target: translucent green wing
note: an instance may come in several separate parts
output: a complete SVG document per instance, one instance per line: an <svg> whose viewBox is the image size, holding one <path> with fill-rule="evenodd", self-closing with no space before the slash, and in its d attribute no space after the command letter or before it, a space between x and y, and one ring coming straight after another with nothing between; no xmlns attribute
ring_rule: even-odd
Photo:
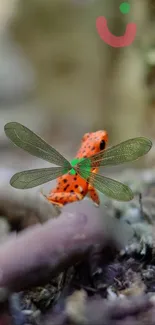
<svg viewBox="0 0 155 325"><path fill-rule="evenodd" d="M45 160L49 162L65 168L71 169L71 165L70 164L57 150L52 147L41 138L33 132L26 127L19 123L15 122L10 122L5 125L4 130L7 137L17 146L23 149L28 152L32 155Z"/></svg>
<svg viewBox="0 0 155 325"><path fill-rule="evenodd" d="M81 169L79 173L80 176L89 182L92 186L105 195L109 197L118 201L128 201L132 200L134 196L132 191L131 190L128 186L110 178L97 174L91 172L87 170Z"/></svg>
<svg viewBox="0 0 155 325"><path fill-rule="evenodd" d="M88 166L92 167L113 165L123 164L123 163L132 161L136 160L144 155L148 153L152 146L152 142L147 138L143 137L139 137L131 139L130 139L119 144L111 147L92 156L88 158L85 158L84 160L77 164L78 170L78 171Z"/></svg>
<svg viewBox="0 0 155 325"><path fill-rule="evenodd" d="M29 170L24 171L14 174L10 181L11 186L15 188L22 189L27 189L35 187L43 184L47 182L51 181L64 174L68 172L68 170L67 170L62 167L52 167L50 168L45 168Z"/></svg>

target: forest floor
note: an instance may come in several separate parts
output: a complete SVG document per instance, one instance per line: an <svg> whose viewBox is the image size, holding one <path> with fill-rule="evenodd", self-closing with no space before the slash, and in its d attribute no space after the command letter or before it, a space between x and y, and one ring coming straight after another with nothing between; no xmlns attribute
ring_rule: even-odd
<svg viewBox="0 0 155 325"><path fill-rule="evenodd" d="M141 324L154 325L155 321L155 240L154 232L155 228L155 170L126 170L124 173L117 175L116 179L123 181L131 187L135 195L134 199L127 203L117 202L101 196L101 208L95 207L88 198L80 202L67 205L61 210L56 209L39 195L33 192L27 193L10 188L3 183L3 191L0 191L0 238L1 242L0 257L0 324L8 324L21 325L28 324L41 325L56 324L60 325L71 324L137 325Z"/></svg>

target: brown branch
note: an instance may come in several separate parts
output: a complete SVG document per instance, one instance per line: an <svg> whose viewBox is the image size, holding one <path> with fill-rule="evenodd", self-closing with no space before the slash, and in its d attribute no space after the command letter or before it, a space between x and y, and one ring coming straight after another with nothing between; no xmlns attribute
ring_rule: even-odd
<svg viewBox="0 0 155 325"><path fill-rule="evenodd" d="M112 237L113 240L122 245L120 241L120 235L119 230L123 233L122 228L116 227L116 224L112 218L108 218L108 211L104 212L100 209L93 206L91 201L85 200L73 204L69 204L63 208L61 215L57 218L48 221L43 224L34 225L25 230L21 231L18 235L10 235L7 241L0 246L0 287L5 287L11 290L21 290L29 287L33 285L40 285L46 283L53 276L67 268L86 256L91 249L100 250L107 245L108 239ZM117 233L118 238L114 238L114 233ZM105 214L105 218L103 219L103 213ZM109 224L110 220L112 220L112 224ZM109 228L113 228L112 232Z"/></svg>
<svg viewBox="0 0 155 325"><path fill-rule="evenodd" d="M9 240L0 246L0 287L6 287L13 290L20 290L28 287L32 285L38 285L45 283L54 275L62 271L67 267L78 261L86 255L91 249L93 247L98 245L99 248L105 245L106 241L106 238L103 225L101 219L100 210L93 207L91 203L87 201L83 201L83 202L70 205L70 212L64 210L60 217L55 219L50 220L40 226L40 224L32 226L16 235L11 235Z"/></svg>

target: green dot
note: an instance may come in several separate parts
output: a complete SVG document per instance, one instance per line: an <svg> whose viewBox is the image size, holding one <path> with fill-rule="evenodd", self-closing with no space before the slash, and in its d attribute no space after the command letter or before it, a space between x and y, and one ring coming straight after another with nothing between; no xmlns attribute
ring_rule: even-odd
<svg viewBox="0 0 155 325"><path fill-rule="evenodd" d="M72 168L70 171L71 176L72 175L75 175L76 173L76 171Z"/></svg>
<svg viewBox="0 0 155 325"><path fill-rule="evenodd" d="M72 167L73 167L78 163L84 159L85 158L77 158L73 159L70 163ZM73 175L77 174L76 173L75 169L73 168L70 170L70 174Z"/></svg>
<svg viewBox="0 0 155 325"><path fill-rule="evenodd" d="M87 158L76 158L74 159L70 162L70 163L73 168L70 170L70 174L75 176L76 172L74 168L75 165L80 162L85 161L85 162L84 166L80 167L79 172L82 176L83 169L84 167L84 174L87 173L88 178L91 171L91 160Z"/></svg>
<svg viewBox="0 0 155 325"><path fill-rule="evenodd" d="M119 7L122 14L126 14L129 13L130 9L130 4L126 2L124 2L119 6L121 7Z"/></svg>

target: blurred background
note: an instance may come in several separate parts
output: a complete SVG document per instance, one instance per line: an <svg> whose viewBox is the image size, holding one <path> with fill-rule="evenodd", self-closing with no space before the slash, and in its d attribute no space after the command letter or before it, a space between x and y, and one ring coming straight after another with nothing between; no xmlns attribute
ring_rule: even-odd
<svg viewBox="0 0 155 325"><path fill-rule="evenodd" d="M35 167L47 166L48 164L25 153L19 149L14 148L3 132L4 124L10 121L18 121L31 128L55 147L68 158L74 157L84 133L104 129L109 132L109 146L136 136L149 136L154 143L155 137L155 0L128 0L131 9L129 14L123 15L119 9L122 0L0 0L0 167L20 170ZM107 18L110 31L117 35L124 35L127 22L135 22L137 26L137 35L133 44L125 48L111 48L101 40L96 29L96 19L99 15ZM154 148L146 158L141 161L140 165L148 167L155 167L155 158Z"/></svg>

